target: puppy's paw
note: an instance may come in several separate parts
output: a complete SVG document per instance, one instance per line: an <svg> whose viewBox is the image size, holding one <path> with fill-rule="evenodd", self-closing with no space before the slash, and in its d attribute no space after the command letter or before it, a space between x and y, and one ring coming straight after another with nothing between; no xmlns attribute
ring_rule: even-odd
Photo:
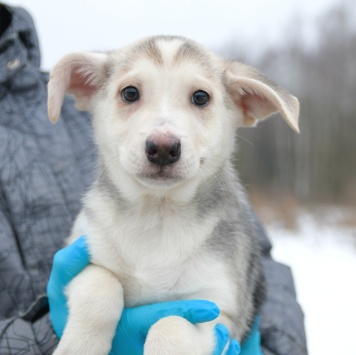
<svg viewBox="0 0 356 355"><path fill-rule="evenodd" d="M177 316L171 316L160 320L151 327L147 336L144 348L144 355L184 355L188 354L193 355L210 355L213 350L214 339L212 335L211 327L203 329L194 325L185 319Z"/></svg>
<svg viewBox="0 0 356 355"><path fill-rule="evenodd" d="M73 279L66 289L69 312L69 317L62 336L54 355L107 355L111 349L113 337L123 309L123 290L120 281L109 271L103 268L93 265L89 265L77 276Z"/></svg>

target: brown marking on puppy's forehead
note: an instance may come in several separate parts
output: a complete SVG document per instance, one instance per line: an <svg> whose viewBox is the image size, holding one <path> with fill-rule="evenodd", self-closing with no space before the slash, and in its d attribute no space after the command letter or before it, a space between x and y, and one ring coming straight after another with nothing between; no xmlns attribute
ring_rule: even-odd
<svg viewBox="0 0 356 355"><path fill-rule="evenodd" d="M208 69L210 72L213 71L213 67L211 63L211 56L209 52L205 49L196 43L190 40L185 40L180 46L174 58L175 62L178 63L182 62L186 60L190 60L195 63L199 64L206 69Z"/></svg>
<svg viewBox="0 0 356 355"><path fill-rule="evenodd" d="M161 65L163 64L163 60L161 52L158 46L157 45L155 37L151 37L141 42L136 46L134 47L132 52L132 56L138 58L138 59L144 57L151 60L153 62L157 65Z"/></svg>
<svg viewBox="0 0 356 355"><path fill-rule="evenodd" d="M159 48L158 41L171 42L177 40L182 40L182 38L177 36L152 36L136 42L128 46L121 49L117 50L111 52L111 59L108 64L114 68L118 66L121 70L126 71L131 70L135 66L137 62L143 59L149 60L153 63L158 66L162 66L164 64L164 60L161 49Z"/></svg>
<svg viewBox="0 0 356 355"><path fill-rule="evenodd" d="M182 41L177 49L172 62L173 65L178 65L185 62L190 62L200 67L206 76L210 77L218 75L221 73L219 69L221 69L219 63L216 59L217 57L212 53L202 46L196 42L192 40L182 37L178 38Z"/></svg>
<svg viewBox="0 0 356 355"><path fill-rule="evenodd" d="M163 65L163 59L160 51L156 43L155 37L152 37L142 40L123 48L109 52L109 59L107 64L109 75L111 75L115 72L119 71L122 72L126 72L132 70L138 62L144 58L149 60L156 65Z"/></svg>

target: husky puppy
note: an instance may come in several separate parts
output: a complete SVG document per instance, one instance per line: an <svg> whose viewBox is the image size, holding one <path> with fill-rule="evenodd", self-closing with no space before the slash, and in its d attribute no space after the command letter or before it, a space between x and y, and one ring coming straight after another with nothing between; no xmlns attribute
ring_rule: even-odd
<svg viewBox="0 0 356 355"><path fill-rule="evenodd" d="M248 203L231 163L235 142L235 130L241 126L250 126L278 111L294 131L298 131L299 104L297 99L254 69L241 63L225 61L193 41L182 37L158 36L144 39L124 48L107 53L83 52L68 54L54 68L50 76L48 108L51 121L57 122L65 93L74 94L78 108L92 111L95 140L99 151L99 176L84 199L84 206L74 225L69 241L86 234L93 262L71 282L67 288L69 319L55 354L109 354L114 333L123 308L163 301L186 299L205 299L215 302L222 311L216 322L194 325L179 317L164 317L150 328L145 345L145 354L211 354L214 348L213 326L218 322L227 326L232 337L241 341L248 332L262 300L263 282L258 243Z"/></svg>

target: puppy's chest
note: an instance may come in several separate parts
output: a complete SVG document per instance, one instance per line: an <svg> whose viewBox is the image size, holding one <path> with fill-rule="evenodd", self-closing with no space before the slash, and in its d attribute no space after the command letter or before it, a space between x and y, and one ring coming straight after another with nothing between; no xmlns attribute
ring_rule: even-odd
<svg viewBox="0 0 356 355"><path fill-rule="evenodd" d="M220 269L215 264L215 271L213 269L214 259L204 246L205 242L211 235L218 222L218 218L210 217L202 220L195 217L191 210L160 210L141 213L124 213L117 216L115 226L95 226L95 230L106 231L101 240L93 241L96 245L93 249L93 259L98 263L113 271L119 278L125 290L126 305L132 305L163 300L175 299L195 294L200 290L207 287L206 282L210 280L209 272L215 272ZM104 238L105 245L101 244Z"/></svg>

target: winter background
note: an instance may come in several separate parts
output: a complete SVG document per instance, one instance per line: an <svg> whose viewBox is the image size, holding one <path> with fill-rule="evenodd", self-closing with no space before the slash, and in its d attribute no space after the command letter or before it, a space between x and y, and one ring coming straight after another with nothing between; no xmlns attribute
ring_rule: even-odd
<svg viewBox="0 0 356 355"><path fill-rule="evenodd" d="M48 1L34 0L12 1L6 3L23 6L33 15L39 34L42 53L42 69L49 70L61 56L70 51L85 50L107 50L120 47L142 37L157 34L176 34L192 38L230 59L238 59L255 66L301 99L301 135L294 135L280 118L276 117L260 124L257 128L240 130L240 146L237 163L243 181L254 205L265 225L273 244L273 257L291 267L294 275L298 299L304 311L309 354L314 355L340 354L345 355L356 354L353 340L356 317L356 136L356 12L354 0L253 0L247 1L225 0L216 1L200 0L145 0L127 1L104 0Z"/></svg>

